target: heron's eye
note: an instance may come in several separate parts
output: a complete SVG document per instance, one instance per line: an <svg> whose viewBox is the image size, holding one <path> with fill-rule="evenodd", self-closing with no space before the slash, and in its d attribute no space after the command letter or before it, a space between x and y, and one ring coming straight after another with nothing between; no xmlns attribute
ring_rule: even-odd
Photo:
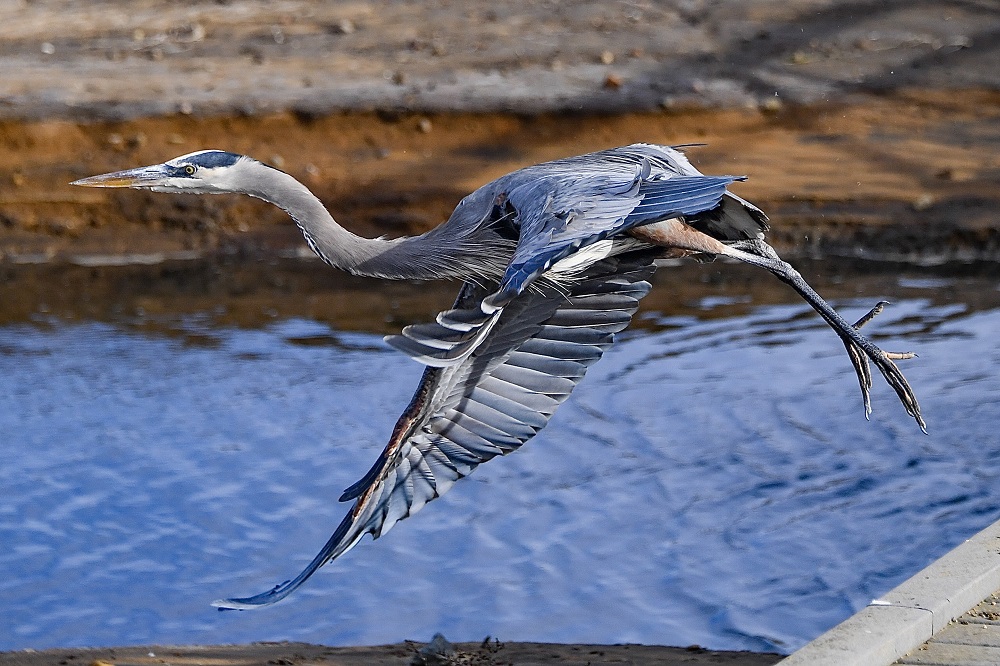
<svg viewBox="0 0 1000 666"><path fill-rule="evenodd" d="M196 168L192 165L186 165L184 168L184 172L188 175L190 176L195 174L196 170Z"/></svg>

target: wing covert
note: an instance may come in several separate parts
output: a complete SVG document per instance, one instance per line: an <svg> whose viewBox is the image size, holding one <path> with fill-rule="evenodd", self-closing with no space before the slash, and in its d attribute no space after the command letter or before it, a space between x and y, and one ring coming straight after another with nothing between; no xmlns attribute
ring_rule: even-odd
<svg viewBox="0 0 1000 666"><path fill-rule="evenodd" d="M659 170L653 173L649 159L643 157L637 162L617 166L617 170L584 176L560 172L544 177L536 176L528 169L522 183L516 183L503 195L517 213L520 235L516 249L504 273L497 291L480 299L478 307L456 309L440 313L436 323L408 326L401 335L386 337L387 343L427 366L447 367L458 363L483 344L509 304L544 274L567 270L571 273L610 254L615 247L610 239L636 226L674 217L696 216L718 207L731 183L743 178L730 176L679 175ZM560 261L573 261L573 268L560 265Z"/></svg>
<svg viewBox="0 0 1000 666"><path fill-rule="evenodd" d="M556 194L543 198L536 196L540 184L533 182L510 191L510 200L522 219L520 240L501 283L500 292L512 295L520 293L539 276L570 254L639 225L672 217L692 216L717 207L726 193L728 185L743 178L731 176L686 175L655 178L650 176L648 162L641 167L632 181L613 180L605 176L577 180L556 190ZM550 189L551 184L542 182Z"/></svg>

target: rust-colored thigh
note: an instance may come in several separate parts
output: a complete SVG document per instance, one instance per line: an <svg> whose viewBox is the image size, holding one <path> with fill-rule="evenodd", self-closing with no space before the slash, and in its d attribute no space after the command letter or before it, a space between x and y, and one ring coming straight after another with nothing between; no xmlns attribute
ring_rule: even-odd
<svg viewBox="0 0 1000 666"><path fill-rule="evenodd" d="M722 255L728 254L729 249L726 245L706 234L700 232L678 219L674 218L632 228L628 233L637 238L655 245L683 251L682 254L694 252Z"/></svg>

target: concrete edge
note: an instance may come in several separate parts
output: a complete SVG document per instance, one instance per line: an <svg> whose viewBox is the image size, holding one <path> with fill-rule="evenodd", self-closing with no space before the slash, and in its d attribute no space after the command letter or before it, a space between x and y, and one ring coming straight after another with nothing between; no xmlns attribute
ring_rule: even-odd
<svg viewBox="0 0 1000 666"><path fill-rule="evenodd" d="M812 641L780 662L784 666L810 665L815 666L887 666L918 647L953 620L972 608L1000 587L1000 520L983 530L857 613Z"/></svg>

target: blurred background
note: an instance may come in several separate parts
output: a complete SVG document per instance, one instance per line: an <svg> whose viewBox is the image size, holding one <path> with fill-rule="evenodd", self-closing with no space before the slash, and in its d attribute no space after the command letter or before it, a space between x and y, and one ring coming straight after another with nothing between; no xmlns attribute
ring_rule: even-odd
<svg viewBox="0 0 1000 666"><path fill-rule="evenodd" d="M577 2L201 2L0 0L0 490L1 648L302 639L334 645L395 642L443 632L449 639L660 644L787 652L820 634L998 517L997 362L1000 145L1000 7L988 0L913 2L812 0ZM418 233L440 223L464 194L502 173L539 161L638 141L684 144L702 172L750 176L732 189L770 214L774 246L850 318L884 297L895 305L872 326L879 345L919 352L904 368L922 402L931 434L922 436L885 388L876 386L874 416L866 421L844 348L809 309L768 275L722 263L665 267L632 328L525 451L483 467L446 497L375 544L366 542L281 606L256 613L215 613L211 599L260 591L295 574L323 544L344 509L335 498L369 468L418 379L419 366L386 350L379 337L448 306L456 285L382 284L338 275L311 257L294 225L278 210L246 198L176 196L69 188L70 180L212 147L246 153L295 175L317 193L343 225L363 235Z"/></svg>

